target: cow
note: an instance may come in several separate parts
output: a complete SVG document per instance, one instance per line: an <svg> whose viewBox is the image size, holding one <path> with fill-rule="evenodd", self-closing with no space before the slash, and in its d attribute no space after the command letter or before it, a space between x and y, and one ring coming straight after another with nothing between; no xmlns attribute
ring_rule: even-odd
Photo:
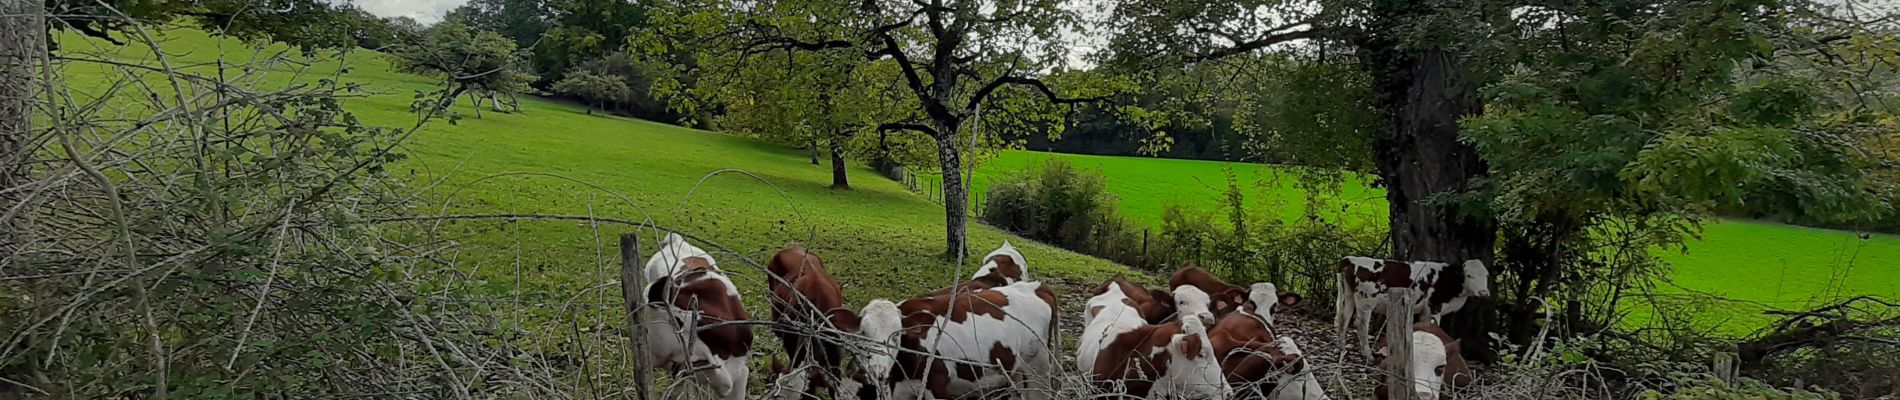
<svg viewBox="0 0 1900 400"><path fill-rule="evenodd" d="M1250 303L1259 305L1254 312L1257 316L1265 317L1268 325L1273 325L1273 309L1279 306L1291 306L1300 303L1300 295L1292 293L1281 293L1272 283L1260 282L1246 288L1230 284L1204 269L1189 264L1174 272L1173 276L1168 277L1168 287L1194 286L1207 293L1212 302L1211 306L1215 315L1224 316L1237 310L1242 306Z"/></svg>
<svg viewBox="0 0 1900 400"><path fill-rule="evenodd" d="M1110 285L1110 290L1090 300L1089 311L1093 315L1078 348L1078 366L1088 372L1092 382L1100 389L1145 398L1225 399L1230 392L1207 334L1207 325L1213 316L1207 306L1209 299L1199 288L1191 286L1178 287L1173 294L1181 317L1165 324L1146 324L1132 305L1122 301L1120 285Z"/></svg>
<svg viewBox="0 0 1900 400"><path fill-rule="evenodd" d="M1001 246L983 257L983 263L975 272L970 279L958 285L930 292L923 295L927 297L945 294L953 291L978 291L1007 285L1026 280L1027 276L1027 263L1025 257L1006 239Z"/></svg>
<svg viewBox="0 0 1900 400"><path fill-rule="evenodd" d="M769 289L772 299L774 333L779 339L791 361L789 366L783 365L775 357L771 370L780 393L787 396L806 397L813 396L818 388L831 391L833 378L839 376L844 356L839 343L815 332L818 328L847 332L858 331L859 318L855 312L845 308L841 287L829 273L818 255L792 242L766 262Z"/></svg>
<svg viewBox="0 0 1900 400"><path fill-rule="evenodd" d="M1275 399L1301 399L1314 400L1327 398L1313 379L1300 352L1289 337L1276 337L1272 329L1270 310L1277 304L1290 305L1297 303L1297 297L1286 297L1279 295L1272 284L1259 283L1252 286L1247 300L1233 312L1220 317L1208 334L1209 340L1220 360L1220 364L1226 380L1241 394L1267 395Z"/></svg>
<svg viewBox="0 0 1900 400"><path fill-rule="evenodd" d="M1352 345L1347 339L1352 335L1358 335L1357 346L1363 357L1371 358L1371 350L1368 345L1372 315L1380 312L1389 316L1408 315L1414 323L1428 316L1431 323L1439 323L1443 316L1460 310L1470 297L1485 297L1490 295L1488 284L1489 274L1483 262L1475 259L1458 264L1418 261L1408 262L1360 257L1346 257L1340 261L1338 268L1338 293L1335 326L1340 332L1342 345ZM1399 313L1383 309L1383 298L1387 290L1393 287L1408 287L1414 290L1408 300L1417 305L1415 309ZM1356 322L1356 329L1349 329L1348 322Z"/></svg>
<svg viewBox="0 0 1900 400"><path fill-rule="evenodd" d="M750 328L738 324L718 325L725 322L749 320L736 286L706 252L688 243L679 234L669 234L660 241L660 250L648 260L646 272L651 282L644 289L646 303L659 311L646 313L643 322L648 351L644 356L650 365L674 371L698 370L694 379L698 384L709 387L716 397L731 400L744 398L749 375L747 360L754 339Z"/></svg>
<svg viewBox="0 0 1900 400"><path fill-rule="evenodd" d="M1149 289L1128 280L1120 274L1098 286L1092 293L1099 296L1109 293L1113 288L1121 299L1125 299L1136 310L1143 320L1150 324L1160 324L1174 317L1175 311L1175 300L1169 292ZM1085 309L1084 322L1090 319L1089 311Z"/></svg>
<svg viewBox="0 0 1900 400"><path fill-rule="evenodd" d="M1431 323L1418 323L1413 326L1412 338L1412 355L1408 369L1414 378L1413 390L1415 394L1414 398L1421 400L1436 400L1447 390L1446 386L1453 388L1468 386L1474 377L1467 362L1461 354L1461 343L1451 338L1441 327ZM1380 400L1388 399L1389 394L1385 375L1376 377L1375 397ZM1381 370L1389 370L1390 359L1381 360ZM1388 348L1381 348L1381 354L1386 353Z"/></svg>
<svg viewBox="0 0 1900 400"><path fill-rule="evenodd" d="M1118 275L1106 281L1096 289L1084 309L1083 319L1085 328L1078 345L1077 359L1078 370L1089 371L1094 367L1094 358L1114 335L1149 324L1161 324L1174 318L1177 309L1184 309L1195 315L1210 314L1204 298L1177 299L1173 294L1156 290L1149 290ZM1177 304L1177 300L1184 300L1186 304Z"/></svg>
<svg viewBox="0 0 1900 400"><path fill-rule="evenodd" d="M1170 289L1178 288L1185 285L1195 286L1210 296L1212 310L1218 315L1226 315L1238 307L1239 303L1246 300L1247 290L1235 285L1229 284L1203 269L1192 265L1186 265L1171 275L1169 281Z"/></svg>
<svg viewBox="0 0 1900 400"><path fill-rule="evenodd" d="M897 303L882 299L870 301L861 311L860 335L881 345L858 355L863 378L843 390L893 399L952 398L1006 388L1029 387L1018 395L1027 398L1046 398L1050 393L1048 382L1054 372L1055 311L1060 307L1053 292L1039 283L1024 281L985 290L921 296ZM874 389L851 386L874 385Z"/></svg>

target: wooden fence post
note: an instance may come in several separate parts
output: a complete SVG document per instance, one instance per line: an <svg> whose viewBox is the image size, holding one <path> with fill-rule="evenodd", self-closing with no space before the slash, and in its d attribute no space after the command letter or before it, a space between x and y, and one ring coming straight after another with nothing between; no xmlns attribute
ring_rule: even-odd
<svg viewBox="0 0 1900 400"><path fill-rule="evenodd" d="M1410 400L1414 398L1416 381L1410 368L1412 356L1412 320L1414 316L1412 304L1408 299L1412 290L1408 288L1390 288L1388 292L1386 302L1386 324L1384 336L1387 353L1387 387L1388 400Z"/></svg>
<svg viewBox="0 0 1900 400"><path fill-rule="evenodd" d="M1148 267L1151 262L1151 259L1149 251L1149 242L1151 229L1146 229L1145 227L1143 234L1140 262L1141 262L1143 267Z"/></svg>
<svg viewBox="0 0 1900 400"><path fill-rule="evenodd" d="M651 391L651 367L648 363L648 353L646 347L646 328L643 324L645 315L644 294L646 284L640 257L638 233L628 233L620 236L620 251L622 259L621 271L621 286L623 297L628 313L629 338L631 342L635 375L634 379L636 398L642 400L650 399Z"/></svg>

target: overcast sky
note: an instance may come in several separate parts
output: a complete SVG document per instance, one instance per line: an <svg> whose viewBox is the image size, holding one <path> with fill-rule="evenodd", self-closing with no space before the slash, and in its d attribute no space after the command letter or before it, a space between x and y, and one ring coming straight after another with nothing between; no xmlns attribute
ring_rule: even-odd
<svg viewBox="0 0 1900 400"><path fill-rule="evenodd" d="M431 24L437 22L450 10L467 2L467 0L347 0L376 15L387 17L408 16L424 24Z"/></svg>

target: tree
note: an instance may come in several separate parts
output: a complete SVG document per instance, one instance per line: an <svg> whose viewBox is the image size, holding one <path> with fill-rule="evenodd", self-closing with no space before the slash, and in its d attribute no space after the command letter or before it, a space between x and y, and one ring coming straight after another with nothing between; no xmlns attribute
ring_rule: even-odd
<svg viewBox="0 0 1900 400"><path fill-rule="evenodd" d="M441 107L445 109L459 96L465 93L484 95L492 100L497 95L513 95L529 90L527 83L538 79L532 74L527 72L521 55L517 53L513 42L493 32L473 30L464 25L444 22L431 27L416 43L399 46L393 54L392 67L400 71L442 77L448 93ZM475 108L479 114L479 98Z"/></svg>
<svg viewBox="0 0 1900 400"><path fill-rule="evenodd" d="M1539 311L1534 299L1560 295L1579 300L1597 293L1620 293L1621 286L1598 291L1583 286L1602 283L1591 250L1607 245L1585 231L1619 232L1603 224L1613 221L1646 231L1661 231L1664 242L1692 233L1694 223L1742 201L1851 219L1884 213L1885 190L1859 169L1872 165L1843 133L1853 129L1806 112L1810 90L1784 90L1778 72L1742 61L1768 59L1832 37L1792 27L1783 15L1810 15L1808 2L1760 2L1641 1L1536 6L1500 1L1452 1L1290 2L1263 0L1255 2L1123 2L1114 60L1138 66L1158 62L1193 65L1234 60L1244 54L1274 47L1323 55L1329 43L1344 43L1371 85L1370 99L1387 119L1367 148L1390 204L1388 219L1395 258L1443 261L1479 259L1493 265L1501 237L1505 258L1493 278L1505 310L1493 310L1491 299L1470 304L1448 326L1478 358L1489 358L1488 334L1507 331L1522 341Z"/></svg>
<svg viewBox="0 0 1900 400"><path fill-rule="evenodd" d="M116 36L132 31L137 24L156 26L182 17L206 31L248 40L279 41L302 48L307 52L323 49L345 48L356 44L355 33L363 22L345 15L356 8L350 4L317 0L45 0L49 18L47 29L70 30L117 44L125 42Z"/></svg>
<svg viewBox="0 0 1900 400"><path fill-rule="evenodd" d="M0 5L0 21L7 21L0 33L0 207L10 207L12 193L36 149L28 147L34 105L40 94L33 82L33 66L58 45L47 40L53 31L72 30L116 44L125 44L119 37L136 30L137 24L156 24L187 16L203 30L244 39L280 41L303 48L307 52L328 48L344 48L355 44L360 21L349 16L354 7L320 0L103 0L12 0ZM13 232L0 221L0 231ZM9 239L0 238L0 246L4 246Z"/></svg>
<svg viewBox="0 0 1900 400"><path fill-rule="evenodd" d="M605 102L618 101L629 96L631 92L625 82L611 77L599 75L591 72L583 71L570 74L553 86L554 92L575 96L584 100L587 105L587 113L591 115L595 107Z"/></svg>
<svg viewBox="0 0 1900 400"><path fill-rule="evenodd" d="M1072 79L1067 84L1047 82L1045 77L1066 69L1068 49L1061 33L1077 28L1077 17L1055 0L1015 1L972 0L766 1L703 0L682 2L665 10L666 34L678 48L707 49L703 58L726 57L740 60L781 51L817 52L846 51L872 60L891 60L900 72L893 83L900 85L916 100L916 108L903 119L879 122L878 129L915 131L935 139L938 149L937 163L945 186L946 253L959 258L966 253L967 190L962 174L970 144L979 142L973 122L982 109L999 117L981 121L983 125L1024 124L1059 126L1061 105L1080 104L1105 98L1103 87L1082 87L1083 79ZM664 53L666 46L649 46L649 54Z"/></svg>

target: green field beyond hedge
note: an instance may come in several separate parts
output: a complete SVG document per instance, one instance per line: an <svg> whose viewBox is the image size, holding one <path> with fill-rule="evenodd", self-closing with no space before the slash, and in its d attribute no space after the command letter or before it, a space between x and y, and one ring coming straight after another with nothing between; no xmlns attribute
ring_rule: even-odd
<svg viewBox="0 0 1900 400"><path fill-rule="evenodd" d="M1706 328L1732 335L1744 335L1774 320L1760 313L1765 308L1799 309L1861 294L1900 297L1900 237L1876 234L1863 241L1858 233L1742 220L1726 220L1706 225L1703 238L1687 244L1687 252L1657 249L1655 253L1674 267L1670 281L1658 282L1658 293L1666 296L1697 292L1718 294L1736 301L1708 303L1698 321ZM1006 151L979 166L973 183L979 191L1000 176L1043 164L1045 159L1058 158L1086 169L1098 169L1105 174L1109 190L1117 196L1124 217L1158 227L1162 211L1170 204L1215 208L1227 186L1223 169L1232 167L1244 181L1265 184L1248 194L1264 196L1285 217L1301 215L1301 193L1287 173L1273 166L1226 162L1064 154L1024 151ZM1382 224L1386 207L1382 190L1367 187L1361 179L1351 179L1341 189L1341 196L1350 208L1344 211L1357 222ZM1649 319L1654 309L1639 302L1626 308L1635 323Z"/></svg>

